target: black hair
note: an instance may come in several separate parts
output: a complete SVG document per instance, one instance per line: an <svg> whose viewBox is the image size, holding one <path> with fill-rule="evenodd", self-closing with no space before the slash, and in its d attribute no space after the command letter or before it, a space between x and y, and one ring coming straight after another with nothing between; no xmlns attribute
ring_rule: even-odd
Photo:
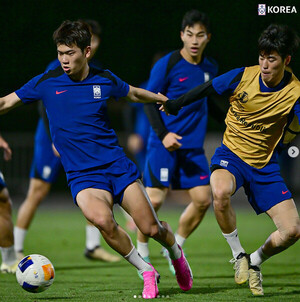
<svg viewBox="0 0 300 302"><path fill-rule="evenodd" d="M184 31L187 26L190 27L197 23L199 23L205 26L207 33L210 33L210 21L207 15L206 14L195 9L194 9L185 13L184 17L183 18L181 27L181 31Z"/></svg>
<svg viewBox="0 0 300 302"><path fill-rule="evenodd" d="M92 34L91 34L89 25L87 23L80 21L73 21L65 20L53 34L53 39L56 45L64 44L70 47L75 44L77 46L78 46L83 52L86 47L91 45L91 38Z"/></svg>
<svg viewBox="0 0 300 302"><path fill-rule="evenodd" d="M101 38L102 32L102 28L99 23L95 20L89 19L80 19L77 21L84 22L90 26L90 30L92 34L92 35L96 35L100 38Z"/></svg>
<svg viewBox="0 0 300 302"><path fill-rule="evenodd" d="M263 31L258 41L258 49L260 54L263 53L269 54L273 51L277 51L283 60L289 55L293 55L297 49L299 44L299 38L296 32L292 29L286 25L270 24L267 29Z"/></svg>

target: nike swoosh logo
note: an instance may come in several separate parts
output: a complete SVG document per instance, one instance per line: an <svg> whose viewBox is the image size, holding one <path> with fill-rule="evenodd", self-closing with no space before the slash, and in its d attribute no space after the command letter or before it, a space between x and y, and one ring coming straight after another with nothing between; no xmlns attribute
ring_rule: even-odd
<svg viewBox="0 0 300 302"><path fill-rule="evenodd" d="M282 194L286 194L288 191L289 190L285 191L282 191Z"/></svg>
<svg viewBox="0 0 300 302"><path fill-rule="evenodd" d="M203 180L209 177L209 175L203 175L205 176L200 176L200 180Z"/></svg>
<svg viewBox="0 0 300 302"><path fill-rule="evenodd" d="M182 82L188 79L188 77L183 77L185 78L179 78L179 82Z"/></svg>
<svg viewBox="0 0 300 302"><path fill-rule="evenodd" d="M57 96L59 94L61 94L68 91L69 90L65 90L61 91L56 91Z"/></svg>

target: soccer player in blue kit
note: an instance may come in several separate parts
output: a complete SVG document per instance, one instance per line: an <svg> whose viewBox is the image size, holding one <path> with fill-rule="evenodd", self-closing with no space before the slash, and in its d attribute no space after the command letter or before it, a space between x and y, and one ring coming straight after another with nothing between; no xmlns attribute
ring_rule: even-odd
<svg viewBox="0 0 300 302"><path fill-rule="evenodd" d="M13 224L12 219L12 204L6 184L3 176L0 171L0 231L0 247L2 262L0 268L0 273L15 273L17 268L18 262L14 248ZM12 152L8 144L0 134L0 148L2 148L4 152L4 160L11 160Z"/></svg>
<svg viewBox="0 0 300 302"><path fill-rule="evenodd" d="M153 238L162 244L168 250L176 271L176 279L181 289L186 291L192 288L193 279L190 267L168 224L159 221L148 199L143 186L139 179L140 175L137 168L125 155L123 149L119 146L116 134L109 124L106 101L110 98L123 98L135 102L155 102L162 100L162 96L129 85L120 79L108 70L94 68L88 65L88 60L91 50L91 35L88 25L79 21L64 21L52 36L57 48L58 56L61 66L35 77L18 90L0 99L0 110L2 114L18 106L38 100L42 100L47 112L52 140L54 145L61 157L61 161L64 168L74 201L82 211L85 217L97 227L108 244L143 274L144 281L143 298L151 299L158 296L157 282L160 276L151 264L144 261L133 245L129 236L115 221L113 213L113 204L118 203L132 216L137 226L144 234Z"/></svg>
<svg viewBox="0 0 300 302"><path fill-rule="evenodd" d="M280 144L288 144L300 129L300 81L286 68L299 44L299 38L295 32L287 26L272 24L261 35L258 41L259 57L259 65L243 68L234 69L218 77L207 83L201 85L175 100L170 100L165 103L164 110L175 115L182 106L189 105L196 101L201 97L212 95L223 95L230 92L230 105L225 122L227 127L224 134L221 147L217 148L215 153L211 160L211 178L210 182L213 194L215 215L222 232L232 251L235 274L235 282L240 285L249 281L249 286L253 295L260 296L264 294L260 266L263 262L294 244L300 237L300 224L299 215L291 193L280 174L280 169L277 158ZM248 255L240 243L236 226L236 216L229 199L242 185L245 189L249 202L257 214L266 213L273 221L277 228L256 251Z"/></svg>
<svg viewBox="0 0 300 302"><path fill-rule="evenodd" d="M192 200L180 217L177 231L175 235L177 243L181 246L201 222L211 202L211 192L209 184L209 169L203 146L206 131L208 110L206 98L200 99L196 102L185 108L176 116L167 116L159 111L156 104L145 104L145 110L152 126L149 137L144 175L144 184L153 206L156 211L162 206L170 186L174 189L185 189L189 194ZM208 81L216 76L218 69L216 62L203 54L205 48L211 38L210 23L207 15L196 10L191 10L184 15L180 32L183 47L166 55L157 62L152 69L147 90L157 93L162 93L171 99L176 98L203 82ZM149 255L148 238L138 231L137 248L143 258L150 262ZM170 270L174 273L174 269L165 250L164 255L168 258Z"/></svg>
<svg viewBox="0 0 300 302"><path fill-rule="evenodd" d="M24 258L24 242L35 213L39 205L47 196L53 183L57 180L62 167L60 158L53 152L51 137L49 129L49 123L45 109L41 102L39 102L39 111L40 117L35 135L34 154L30 174L30 183L26 198L19 208L16 223L14 229L15 247L18 259ZM86 248L84 254L87 258L92 259L110 262L116 262L121 260L121 258L106 251L101 245L100 235L99 230L90 223L86 224ZM101 27L96 20L83 20L90 26L92 34L91 43L91 54L89 58L89 64L98 67L102 66L94 58L94 54L96 53L101 41ZM61 64L57 58L49 64L46 71L57 68Z"/></svg>

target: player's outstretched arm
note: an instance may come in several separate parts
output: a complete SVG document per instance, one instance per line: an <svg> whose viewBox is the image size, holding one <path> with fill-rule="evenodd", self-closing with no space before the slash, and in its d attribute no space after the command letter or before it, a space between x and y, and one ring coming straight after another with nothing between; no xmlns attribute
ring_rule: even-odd
<svg viewBox="0 0 300 302"><path fill-rule="evenodd" d="M4 114L10 110L17 107L21 105L22 103L21 99L18 97L16 93L12 93L4 97L0 98L0 114Z"/></svg>
<svg viewBox="0 0 300 302"><path fill-rule="evenodd" d="M142 103L155 103L159 102L160 103L164 103L167 99L164 95L160 94L156 94L144 89L135 87L133 86L129 86L129 90L128 94L125 99L129 100L127 101Z"/></svg>
<svg viewBox="0 0 300 302"><path fill-rule="evenodd" d="M188 105L201 99L204 97L208 96L212 93L216 93L212 85L212 81L209 81L198 86L174 100L168 100L162 103L162 105L159 109L163 111L167 114L177 115L179 110L184 106Z"/></svg>

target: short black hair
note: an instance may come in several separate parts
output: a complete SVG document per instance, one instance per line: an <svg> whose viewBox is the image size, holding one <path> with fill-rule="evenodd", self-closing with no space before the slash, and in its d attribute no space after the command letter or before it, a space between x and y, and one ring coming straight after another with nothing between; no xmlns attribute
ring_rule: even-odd
<svg viewBox="0 0 300 302"><path fill-rule="evenodd" d="M299 44L299 38L296 32L292 29L286 25L271 24L264 30L259 38L258 43L258 49L260 54L263 53L269 54L273 51L275 51L284 59L289 55L293 55L297 49Z"/></svg>
<svg viewBox="0 0 300 302"><path fill-rule="evenodd" d="M79 19L78 21L87 23L90 27L90 28L92 35L96 35L100 38L101 38L102 32L102 28L100 24L95 20L89 19Z"/></svg>
<svg viewBox="0 0 300 302"><path fill-rule="evenodd" d="M92 35L90 31L90 27L87 23L80 21L73 21L65 20L53 34L53 39L56 45L64 44L65 45L70 46L74 45L78 46L83 52L86 47L91 45L91 37Z"/></svg>
<svg viewBox="0 0 300 302"><path fill-rule="evenodd" d="M187 26L190 27L197 23L199 23L205 26L207 33L210 33L210 21L207 15L206 14L195 9L194 9L185 13L185 14L183 18L181 27L181 31L184 31Z"/></svg>

